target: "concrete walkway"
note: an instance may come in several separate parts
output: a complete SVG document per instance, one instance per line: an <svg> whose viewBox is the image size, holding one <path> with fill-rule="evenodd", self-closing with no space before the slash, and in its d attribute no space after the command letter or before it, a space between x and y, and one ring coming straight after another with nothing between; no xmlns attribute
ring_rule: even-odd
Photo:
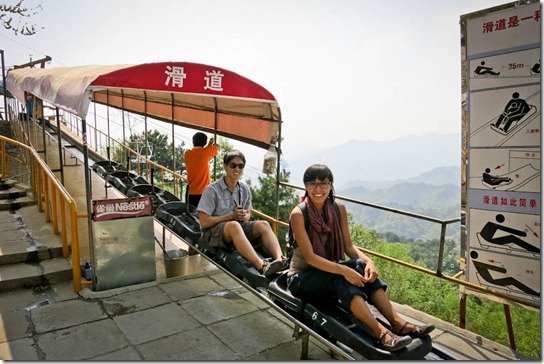
<svg viewBox="0 0 544 364"><path fill-rule="evenodd" d="M218 268L184 277L177 277L99 292L94 292L85 287L79 294L74 293L71 282L60 283L34 288L18 289L0 294L0 360L80 360L84 359L105 360L260 360L293 361L300 359L302 341L292 338L293 324ZM402 316L413 322L425 321L435 323L437 329L432 333L434 345L463 360L517 360L516 355L511 350L479 336L401 305L395 305ZM334 360L335 358L323 344L311 337L309 350L310 358L316 360ZM202 256L191 256L192 263L199 265Z"/></svg>
<svg viewBox="0 0 544 364"><path fill-rule="evenodd" d="M72 292L71 284L60 284L44 290L18 290L0 295L0 305L2 312L3 332L0 336L0 359L7 360L189 360L298 360L300 355L300 343L291 337L292 329L288 323L261 301L218 270L193 276L189 279L173 278L160 282L120 288L99 293L85 289L78 295ZM312 344L309 350L313 359L328 360L333 359L322 346Z"/></svg>

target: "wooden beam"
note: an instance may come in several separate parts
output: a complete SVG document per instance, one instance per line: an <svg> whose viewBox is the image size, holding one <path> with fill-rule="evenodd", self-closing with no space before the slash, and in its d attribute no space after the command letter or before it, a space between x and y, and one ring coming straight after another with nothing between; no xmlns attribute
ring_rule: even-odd
<svg viewBox="0 0 544 364"><path fill-rule="evenodd" d="M14 69L30 67L30 68L34 67L34 65L40 64L40 68L45 68L45 63L52 60L53 59L49 56L46 56L45 58L33 61L20 65L14 65Z"/></svg>

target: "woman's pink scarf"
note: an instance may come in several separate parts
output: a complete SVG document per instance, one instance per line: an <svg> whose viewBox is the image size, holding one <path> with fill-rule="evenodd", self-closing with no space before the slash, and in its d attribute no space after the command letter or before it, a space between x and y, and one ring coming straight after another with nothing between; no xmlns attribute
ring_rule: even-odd
<svg viewBox="0 0 544 364"><path fill-rule="evenodd" d="M322 257L335 262L343 261L345 257L344 250L343 236L341 232L340 223L332 201L327 199L324 206L323 217L318 211L309 198L306 196L304 200L307 205L310 229L308 234L312 245L314 253ZM327 234L328 236L327 244L324 245L320 235Z"/></svg>

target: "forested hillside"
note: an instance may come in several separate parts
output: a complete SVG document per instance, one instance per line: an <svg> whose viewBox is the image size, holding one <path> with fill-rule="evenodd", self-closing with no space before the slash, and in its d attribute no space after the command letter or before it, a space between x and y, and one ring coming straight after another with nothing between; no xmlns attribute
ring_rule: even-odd
<svg viewBox="0 0 544 364"><path fill-rule="evenodd" d="M354 186L338 189L336 194L367 202L385 206L439 219L452 219L460 216L460 183L436 184L430 176L438 176L444 173L445 168L451 174L455 174L457 167L441 168L441 173L431 171L421 178L416 177L410 180L417 181L427 181L426 183L401 181L380 183L376 182ZM435 239L440 237L440 228L438 224L419 220L385 211L347 202L348 209L353 215L353 220L367 228L375 231L388 240L401 241L411 241L419 239ZM447 231L447 237L459 241L460 223L450 225ZM391 239L387 239L387 235L391 235Z"/></svg>

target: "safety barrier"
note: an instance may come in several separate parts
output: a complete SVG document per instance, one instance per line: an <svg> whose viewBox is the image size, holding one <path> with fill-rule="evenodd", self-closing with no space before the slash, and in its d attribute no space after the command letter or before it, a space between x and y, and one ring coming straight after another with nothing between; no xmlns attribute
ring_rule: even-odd
<svg viewBox="0 0 544 364"><path fill-rule="evenodd" d="M442 264L444 257L444 252L447 226L451 224L461 222L461 217L445 220L405 211L354 199L347 197L336 195L338 199L356 204L391 212L409 217L434 223L440 225L440 236L437 261L437 268L435 271L412 264L360 247L357 248L365 253L427 274L432 275L437 278L446 280L496 297L508 299L515 302L532 307L539 308L535 304L513 297L504 294L483 286L457 278L463 272L460 272L454 276L448 276L441 271ZM144 160L147 171L153 166L161 171L162 183L164 189L164 175L167 174L174 176L176 182L179 180L186 182L186 178L150 160L116 140L97 130L94 131L99 135L102 134L113 145L117 145L128 153ZM279 226L288 227L288 224L256 210L251 210L255 215L268 221L277 235ZM304 188L299 186L280 181L279 186L288 187L304 191ZM112 160L122 163L124 161L112 159ZM95 146L98 153L100 148ZM91 129L94 127L87 125ZM177 187L177 182L173 184Z"/></svg>
<svg viewBox="0 0 544 364"><path fill-rule="evenodd" d="M78 218L87 218L86 214L82 215L78 214L76 204L74 200L59 181L46 163L32 147L0 135L1 147L2 175L3 179L11 178L29 185L36 200L38 211L44 214L46 223L53 223L53 230L56 235L60 234L62 245L62 253L64 258L68 258L70 254L69 248L71 248L73 281L74 292L79 292L81 288L81 274L79 256ZM19 148L17 152L12 154L8 152L8 146Z"/></svg>

